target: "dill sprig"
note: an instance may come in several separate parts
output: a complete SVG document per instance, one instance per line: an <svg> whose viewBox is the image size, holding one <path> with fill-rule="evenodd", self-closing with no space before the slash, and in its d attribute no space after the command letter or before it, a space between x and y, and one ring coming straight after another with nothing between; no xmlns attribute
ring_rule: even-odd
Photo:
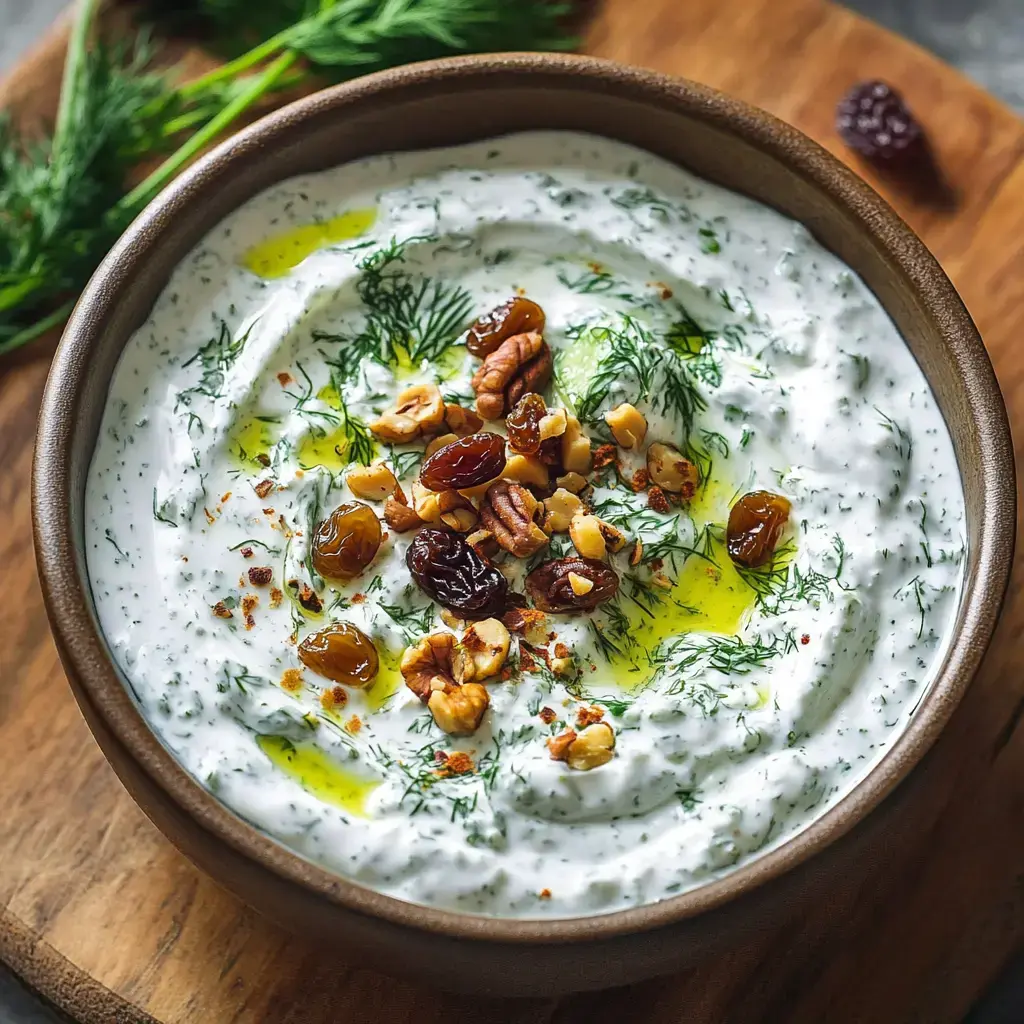
<svg viewBox="0 0 1024 1024"><path fill-rule="evenodd" d="M833 573L822 572L812 567L803 569L793 561L796 551L795 545L790 541L779 547L767 565L754 569L736 566L737 572L747 585L755 591L757 604L765 614L776 615L796 605L833 600L833 584L840 589L848 589L841 580L846 558L846 546L839 534L832 538L833 555L836 567Z"/></svg>
<svg viewBox="0 0 1024 1024"><path fill-rule="evenodd" d="M254 326L255 322L241 335L234 337L226 322L222 320L218 332L181 366L185 369L194 363L199 363L202 371L199 383L190 388L184 390L177 395L177 405L189 405L194 395L201 395L212 400L222 397L222 391L227 373L243 350L245 345Z"/></svg>
<svg viewBox="0 0 1024 1024"><path fill-rule="evenodd" d="M574 3L528 0L512 5L503 0L318 0L193 0L189 3L151 2L150 11L160 22L181 25L180 14L214 32L222 48L238 55L228 63L180 87L146 69L152 52L145 32L130 41L110 44L92 38L100 0L80 0L66 60L59 107L51 139L27 140L4 118L0 123L0 354L16 349L66 320L75 298L114 241L137 214L184 166L232 127L256 104L284 89L330 79L339 80L397 64L453 54L502 50L570 49L576 44L562 26ZM162 163L129 191L126 183L139 160L167 155Z"/></svg>

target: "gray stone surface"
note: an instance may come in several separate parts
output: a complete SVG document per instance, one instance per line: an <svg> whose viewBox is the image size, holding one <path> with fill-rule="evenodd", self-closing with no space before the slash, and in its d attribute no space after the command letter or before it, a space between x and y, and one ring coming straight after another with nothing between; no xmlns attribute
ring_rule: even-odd
<svg viewBox="0 0 1024 1024"><path fill-rule="evenodd" d="M847 5L930 48L1018 109L1024 110L1024 0L847 0ZM66 0L0 0L0 73L7 69L66 5ZM1024 965L1019 965L1003 979L971 1015L969 1024L996 1024L1024 1021ZM59 1024L60 1019L21 987L19 983L0 966L0 1024Z"/></svg>

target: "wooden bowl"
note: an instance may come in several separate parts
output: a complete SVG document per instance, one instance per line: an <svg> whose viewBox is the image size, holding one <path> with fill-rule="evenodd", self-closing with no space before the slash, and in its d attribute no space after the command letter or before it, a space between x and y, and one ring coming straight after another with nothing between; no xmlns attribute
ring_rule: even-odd
<svg viewBox="0 0 1024 1024"><path fill-rule="evenodd" d="M42 404L34 471L33 513L38 569L57 646L77 700L99 743L126 787L165 835L190 859L238 897L289 928L342 946L359 963L467 990L526 995L618 985L687 965L736 941L746 930L766 928L882 868L866 817L890 793L932 745L973 678L995 624L1011 565L1015 517L1014 465L1005 408L981 339L952 285L922 243L870 188L815 143L764 112L699 85L590 58L513 55L447 60L387 71L318 93L265 118L230 139L176 180L137 219L100 267L76 307L55 357ZM902 332L932 386L952 435L967 499L968 565L953 641L939 674L906 728L874 770L839 803L783 846L716 881L662 902L602 916L559 920L492 919L425 908L368 890L308 862L237 817L185 772L149 728L129 694L99 631L85 567L83 532L84 485L111 376L126 341L146 316L177 262L225 215L277 181L381 152L444 146L529 129L571 129L603 135L639 146L795 217L865 279Z"/></svg>

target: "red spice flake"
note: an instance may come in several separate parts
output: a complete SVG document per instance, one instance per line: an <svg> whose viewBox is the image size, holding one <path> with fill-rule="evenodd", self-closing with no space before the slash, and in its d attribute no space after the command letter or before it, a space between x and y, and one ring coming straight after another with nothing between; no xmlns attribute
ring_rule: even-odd
<svg viewBox="0 0 1024 1024"><path fill-rule="evenodd" d="M282 590L276 587L271 589L270 594L270 608L276 608L280 606L283 600L284 595Z"/></svg>
<svg viewBox="0 0 1024 1024"><path fill-rule="evenodd" d="M274 515L276 510L272 507L270 507L261 509L266 516L271 517Z"/></svg>
<svg viewBox="0 0 1024 1024"><path fill-rule="evenodd" d="M242 613L248 616L259 605L259 597L254 594L242 596L241 607Z"/></svg>
<svg viewBox="0 0 1024 1024"><path fill-rule="evenodd" d="M540 899L547 900L551 898L552 894L550 889L545 888L540 891L538 895Z"/></svg>
<svg viewBox="0 0 1024 1024"><path fill-rule="evenodd" d="M441 776L446 777L469 774L475 771L475 765L473 759L467 752L456 751L446 756L437 773Z"/></svg>
<svg viewBox="0 0 1024 1024"><path fill-rule="evenodd" d="M525 671L535 671L537 667L537 662L529 651L521 648L520 655L520 667Z"/></svg>
<svg viewBox="0 0 1024 1024"><path fill-rule="evenodd" d="M667 513L672 509L664 490L659 486L655 485L650 487L648 494L648 506L655 511L662 513Z"/></svg>
<svg viewBox="0 0 1024 1024"><path fill-rule="evenodd" d="M225 503L232 497L232 492L228 491L222 496L220 500L221 504Z"/></svg>
<svg viewBox="0 0 1024 1024"><path fill-rule="evenodd" d="M269 478L266 478L255 485L254 490L258 497L262 499L266 497L270 493L274 486L273 480ZM268 510L264 509L264 513Z"/></svg>
<svg viewBox="0 0 1024 1024"><path fill-rule="evenodd" d="M586 706L578 709L576 721L577 728L583 729L602 720L604 716L604 709L596 706Z"/></svg>
<svg viewBox="0 0 1024 1024"><path fill-rule="evenodd" d="M659 283L660 287L660 297L666 301L673 297L673 290L669 287Z"/></svg>
<svg viewBox="0 0 1024 1024"><path fill-rule="evenodd" d="M250 630L254 628L256 623L253 614L249 614L245 616L245 629Z"/></svg>
<svg viewBox="0 0 1024 1024"><path fill-rule="evenodd" d="M213 525L216 521L216 517L210 512L208 508L204 506L204 513L209 525Z"/></svg>
<svg viewBox="0 0 1024 1024"><path fill-rule="evenodd" d="M272 581L273 575L273 569L269 566L253 566L248 569L248 579L250 584L254 586L266 586Z"/></svg>
<svg viewBox="0 0 1024 1024"><path fill-rule="evenodd" d="M593 458L593 469L600 469L617 462L617 452L615 446L610 444L602 444L594 451Z"/></svg>
<svg viewBox="0 0 1024 1024"><path fill-rule="evenodd" d="M229 619L233 617L233 613L223 600L216 603L213 607L213 611L214 615L220 618Z"/></svg>
<svg viewBox="0 0 1024 1024"><path fill-rule="evenodd" d="M649 485L649 472L645 469L639 469L633 473L630 483L631 489L636 493L643 491Z"/></svg>
<svg viewBox="0 0 1024 1024"><path fill-rule="evenodd" d="M448 755L446 752L439 750L435 750L433 755L435 763L442 765L446 764L448 760Z"/></svg>
<svg viewBox="0 0 1024 1024"><path fill-rule="evenodd" d="M345 730L354 735L358 733L361 729L363 724L359 716L354 714L346 722L344 726Z"/></svg>
<svg viewBox="0 0 1024 1024"><path fill-rule="evenodd" d="M245 558L250 558L254 556L254 552L253 547L247 546L241 549L241 555Z"/></svg>
<svg viewBox="0 0 1024 1024"><path fill-rule="evenodd" d="M557 658L565 658L570 656L570 650L563 642L557 642L554 647L554 656Z"/></svg>
<svg viewBox="0 0 1024 1024"><path fill-rule="evenodd" d="M327 711L333 711L341 708L345 706L349 697L344 687L337 685L331 689L322 691L320 699L321 706Z"/></svg>
<svg viewBox="0 0 1024 1024"><path fill-rule="evenodd" d="M651 560L650 567L653 572L657 572L661 570L664 566L664 562L661 558L656 558Z"/></svg>
<svg viewBox="0 0 1024 1024"><path fill-rule="evenodd" d="M571 729L567 729L556 736L549 738L546 742L549 753L551 759L557 761L566 761L568 757L568 747L576 740L577 736L575 731Z"/></svg>
<svg viewBox="0 0 1024 1024"><path fill-rule="evenodd" d="M298 668L288 668L283 672L280 683L281 687L290 692L297 692L302 688L303 684L302 670Z"/></svg>
<svg viewBox="0 0 1024 1024"><path fill-rule="evenodd" d="M290 373L286 371L281 371L276 375L279 382L282 387L286 387L292 383L293 383L294 379Z"/></svg>
<svg viewBox="0 0 1024 1024"><path fill-rule="evenodd" d="M556 721L557 717L557 713L549 707L545 706L540 711L538 716L544 724L549 725Z"/></svg>
<svg viewBox="0 0 1024 1024"><path fill-rule="evenodd" d="M363 593L354 594L350 600L351 604L359 604L365 602L366 597Z"/></svg>
<svg viewBox="0 0 1024 1024"><path fill-rule="evenodd" d="M800 639L800 643L803 645L807 645L811 642L811 638L809 634L803 634Z"/></svg>

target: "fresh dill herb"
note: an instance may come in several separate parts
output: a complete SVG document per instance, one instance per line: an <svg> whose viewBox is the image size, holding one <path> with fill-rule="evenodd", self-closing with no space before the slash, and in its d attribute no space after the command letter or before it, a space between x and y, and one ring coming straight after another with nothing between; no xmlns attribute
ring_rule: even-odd
<svg viewBox="0 0 1024 1024"><path fill-rule="evenodd" d="M812 568L802 569L794 562L795 546L789 541L776 551L768 565L754 569L737 566L737 572L747 585L755 592L758 605L766 614L775 615L795 605L833 600L833 585L846 589L841 579L845 561L846 547L838 533L831 541L836 569L831 574Z"/></svg>
<svg viewBox="0 0 1024 1024"><path fill-rule="evenodd" d="M248 546L257 546L266 550L268 554L275 555L280 554L280 548L270 546L258 539L254 538L248 538L229 547L228 550L235 551Z"/></svg>
<svg viewBox="0 0 1024 1024"><path fill-rule="evenodd" d="M866 387L869 381L871 370L870 361L868 357L858 353L843 352L853 363L856 373L855 389L860 392Z"/></svg>
<svg viewBox="0 0 1024 1024"><path fill-rule="evenodd" d="M629 302L636 302L636 296L624 289L626 285L607 269L595 264L589 267L573 279L563 269L558 272L557 277L561 284L570 290L580 294L595 295L599 294Z"/></svg>
<svg viewBox="0 0 1024 1024"><path fill-rule="evenodd" d="M902 459L910 461L913 451L913 441L905 429L901 427L897 421L883 412L876 405L875 410L880 416L882 426L892 434L894 439L893 448Z"/></svg>
<svg viewBox="0 0 1024 1024"><path fill-rule="evenodd" d="M919 622L917 634L917 640L923 639L926 615L931 606L925 601L924 594L925 583L919 575L915 577L896 591L893 597L904 599L912 594L919 613Z"/></svg>
<svg viewBox="0 0 1024 1024"><path fill-rule="evenodd" d="M226 322L222 320L217 334L197 350L195 354L182 365L184 369L198 361L203 372L198 384L179 393L177 397L178 404L189 405L194 395L201 395L213 400L221 397L226 375L242 351L254 326L255 322L242 334L233 339L231 331Z"/></svg>
<svg viewBox="0 0 1024 1024"><path fill-rule="evenodd" d="M154 486L153 491L152 507L153 517L157 521L162 522L175 528L179 525L177 521L168 515L169 500L162 503L158 503L157 490Z"/></svg>
<svg viewBox="0 0 1024 1024"><path fill-rule="evenodd" d="M717 254L721 252L721 246L716 233L713 229L704 227L698 230L701 251L705 254Z"/></svg>
<svg viewBox="0 0 1024 1024"><path fill-rule="evenodd" d="M678 207L658 195L649 187L630 187L611 197L611 202L615 205L630 212L645 209L653 219L666 223L674 212L683 221L690 219L690 212L684 207Z"/></svg>
<svg viewBox="0 0 1024 1024"><path fill-rule="evenodd" d="M918 524L923 538L919 545L923 554L928 568L933 567L933 560L927 527L928 509L924 501L919 500L919 504L921 509L921 516Z"/></svg>
<svg viewBox="0 0 1024 1024"><path fill-rule="evenodd" d="M388 462L390 463L396 479L403 480L417 472L424 457L424 452L422 448L397 452L394 446L388 446Z"/></svg>
<svg viewBox="0 0 1024 1024"><path fill-rule="evenodd" d="M411 643L429 632L433 626L435 618L435 607L432 603L425 606L405 608L395 605L380 603L379 607L401 628L406 638L407 642Z"/></svg>

